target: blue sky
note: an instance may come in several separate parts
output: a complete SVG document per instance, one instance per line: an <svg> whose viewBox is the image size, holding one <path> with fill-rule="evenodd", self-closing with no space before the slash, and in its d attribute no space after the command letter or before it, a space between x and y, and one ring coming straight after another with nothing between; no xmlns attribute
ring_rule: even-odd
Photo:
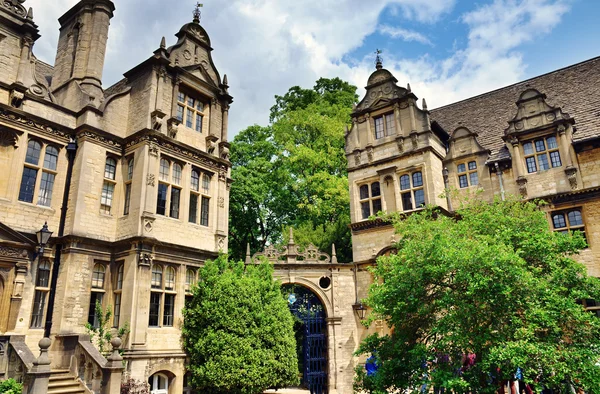
<svg viewBox="0 0 600 394"><path fill-rule="evenodd" d="M267 124L269 110L275 94L284 94L293 84L310 88L319 77L340 77L358 86L361 95L368 76L374 69L374 50L383 49L384 66L394 73L400 84L410 83L414 93L427 99L429 108L435 108L600 55L600 24L596 20L600 13L600 1L590 0L401 0L205 0L201 22L209 34L214 49L213 58L221 74L227 73L234 101L230 113L230 136L253 123ZM195 2L186 0L113 0L117 8L112 21L103 82L106 87L120 79L123 73L149 57L165 35L168 46L176 42L174 35L183 24L190 21ZM53 64L58 34L58 18L78 0L26 0L24 5L34 7L34 20L40 27L42 37L35 45L34 52L40 59Z"/></svg>

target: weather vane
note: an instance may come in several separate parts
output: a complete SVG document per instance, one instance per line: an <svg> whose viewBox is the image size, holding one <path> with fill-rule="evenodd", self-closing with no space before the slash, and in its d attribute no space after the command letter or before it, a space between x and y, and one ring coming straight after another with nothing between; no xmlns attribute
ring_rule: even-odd
<svg viewBox="0 0 600 394"><path fill-rule="evenodd" d="M203 4L198 2L196 5L193 15L194 17L193 21L196 23L200 23L201 12L200 10L203 6Z"/></svg>
<svg viewBox="0 0 600 394"><path fill-rule="evenodd" d="M378 49L377 48L375 52L374 52L376 55L376 61L375 59L376 66L378 69L382 67L382 57L380 56L382 52L382 50Z"/></svg>

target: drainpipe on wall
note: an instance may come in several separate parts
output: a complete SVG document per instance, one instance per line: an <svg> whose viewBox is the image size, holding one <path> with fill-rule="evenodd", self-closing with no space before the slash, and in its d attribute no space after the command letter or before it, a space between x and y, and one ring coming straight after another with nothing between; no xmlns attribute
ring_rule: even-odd
<svg viewBox="0 0 600 394"><path fill-rule="evenodd" d="M443 170L443 175L445 190L446 197L448 209L449 212L453 212L452 202L451 199L449 189L449 171L445 166Z"/></svg>
<svg viewBox="0 0 600 394"><path fill-rule="evenodd" d="M498 178L501 195L501 200L504 201L505 199L505 192L503 184L502 172L500 170L498 162L495 163L496 173Z"/></svg>
<svg viewBox="0 0 600 394"><path fill-rule="evenodd" d="M63 196L58 233L58 237L61 238L64 234L68 204L74 160L77 149L77 142L72 138L66 146L68 163L65 186ZM52 274L48 302L48 307L45 324L44 333L44 337L49 338L52 325L52 321L57 282L60 265L62 246L62 242L55 245L55 256L52 270Z"/></svg>

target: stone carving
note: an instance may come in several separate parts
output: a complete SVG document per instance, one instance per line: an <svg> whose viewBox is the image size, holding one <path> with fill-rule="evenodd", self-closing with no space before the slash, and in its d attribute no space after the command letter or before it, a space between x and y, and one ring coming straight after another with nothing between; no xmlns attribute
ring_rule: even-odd
<svg viewBox="0 0 600 394"><path fill-rule="evenodd" d="M218 177L219 181L226 181L227 177L227 167L223 165L222 164L219 168L218 173Z"/></svg>
<svg viewBox="0 0 600 394"><path fill-rule="evenodd" d="M409 107L409 103L406 101L402 101L404 102L399 103L399 108L401 109L405 109Z"/></svg>
<svg viewBox="0 0 600 394"><path fill-rule="evenodd" d="M17 15L22 17L26 17L27 15L27 11L22 4L26 0L4 0L0 2L3 6L7 8Z"/></svg>
<svg viewBox="0 0 600 394"><path fill-rule="evenodd" d="M159 151L158 146L154 143L150 142L152 143L149 143L149 154L152 156L158 156Z"/></svg>
<svg viewBox="0 0 600 394"><path fill-rule="evenodd" d="M222 251L226 248L225 247L226 236L222 235L217 235L216 238L217 249L218 251Z"/></svg>
<svg viewBox="0 0 600 394"><path fill-rule="evenodd" d="M150 253L144 252L140 252L138 256L138 264L140 265L151 266L152 262L153 262L154 256Z"/></svg>
<svg viewBox="0 0 600 394"><path fill-rule="evenodd" d="M356 150L354 153L355 159L355 165L360 165L361 163L361 152L360 150Z"/></svg>
<svg viewBox="0 0 600 394"><path fill-rule="evenodd" d="M192 55L190 51L186 49L185 51L184 49L183 56L186 60L190 60L192 57Z"/></svg>
<svg viewBox="0 0 600 394"><path fill-rule="evenodd" d="M180 124L178 120L173 118L168 121L168 136L175 139L177 136L179 130L179 126Z"/></svg>
<svg viewBox="0 0 600 394"><path fill-rule="evenodd" d="M1 129L0 132L0 146L5 147L14 146L12 147L17 148L17 142L18 138L16 132L15 132L11 130Z"/></svg>
<svg viewBox="0 0 600 394"><path fill-rule="evenodd" d="M418 134L416 133L411 133L410 136L412 144L413 149L417 149L418 147Z"/></svg>
<svg viewBox="0 0 600 394"><path fill-rule="evenodd" d="M22 258L27 256L27 251L23 249L16 248L5 246L0 245L0 256L7 257Z"/></svg>
<svg viewBox="0 0 600 394"><path fill-rule="evenodd" d="M229 160L229 148L227 146L223 146L221 150L221 159L225 160Z"/></svg>
<svg viewBox="0 0 600 394"><path fill-rule="evenodd" d="M373 147L368 145L367 150L368 161L371 162L373 161L374 151Z"/></svg>
<svg viewBox="0 0 600 394"><path fill-rule="evenodd" d="M18 108L21 106L22 102L24 99L24 93L15 89L13 89L10 94L10 103L12 107Z"/></svg>
<svg viewBox="0 0 600 394"><path fill-rule="evenodd" d="M106 146L120 150L122 148L122 144L111 139L109 139L92 131L86 130L78 133L78 138L83 139L83 138L92 139L97 142Z"/></svg>
<svg viewBox="0 0 600 394"><path fill-rule="evenodd" d="M189 27L188 30L192 35L194 37L203 42L207 42L206 37L203 33L200 28L192 25L192 26Z"/></svg>
<svg viewBox="0 0 600 394"><path fill-rule="evenodd" d="M224 208L225 206L225 201L224 197L218 197L218 207L220 208Z"/></svg>
<svg viewBox="0 0 600 394"><path fill-rule="evenodd" d="M317 247L310 243L306 248L301 248L295 244L291 244L279 249L272 245L268 246L264 251L254 254L251 261L254 263L258 263L260 261L260 257L264 257L273 263L306 263L315 264L319 263L323 264L327 264L331 263L331 257L326 253L320 252Z"/></svg>
<svg viewBox="0 0 600 394"><path fill-rule="evenodd" d="M148 174L147 177L146 182L148 186L155 186L155 175L153 174Z"/></svg>
<svg viewBox="0 0 600 394"><path fill-rule="evenodd" d="M523 198L527 198L527 180L525 177L521 176L519 177L518 177L516 182L517 182L519 190L519 192Z"/></svg>
<svg viewBox="0 0 600 394"><path fill-rule="evenodd" d="M565 170L565 173L567 176L571 189L574 190L578 188L577 175L577 168L572 166L568 166Z"/></svg>
<svg viewBox="0 0 600 394"><path fill-rule="evenodd" d="M398 150L401 153L403 153L404 149L404 137L400 136L396 138L396 139Z"/></svg>
<svg viewBox="0 0 600 394"><path fill-rule="evenodd" d="M166 117L164 113L160 111L153 111L151 114L151 126L153 130L160 131L162 128L163 122L163 118Z"/></svg>

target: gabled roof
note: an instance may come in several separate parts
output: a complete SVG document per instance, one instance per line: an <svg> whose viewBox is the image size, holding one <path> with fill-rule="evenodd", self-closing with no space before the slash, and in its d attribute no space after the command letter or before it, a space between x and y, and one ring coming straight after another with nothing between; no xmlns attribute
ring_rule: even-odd
<svg viewBox="0 0 600 394"><path fill-rule="evenodd" d="M503 136L509 120L513 119L518 109L516 103L523 92L528 89L533 88L546 95L548 104L560 108L574 118L576 130L572 139L576 142L600 136L600 56L592 59L477 96L438 108L430 111L431 120L438 123L443 129L450 133L460 126L466 127L472 131L478 133L478 140L483 147L490 150L492 158L499 158L505 155Z"/></svg>

